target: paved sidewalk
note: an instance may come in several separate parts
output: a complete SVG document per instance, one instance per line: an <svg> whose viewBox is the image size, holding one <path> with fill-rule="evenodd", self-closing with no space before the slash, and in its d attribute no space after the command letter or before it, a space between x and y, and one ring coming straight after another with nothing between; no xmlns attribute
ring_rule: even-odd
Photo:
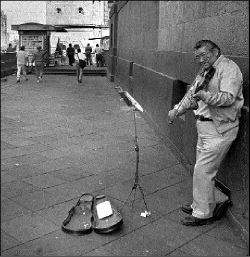
<svg viewBox="0 0 250 257"><path fill-rule="evenodd" d="M225 218L211 225L199 227L185 227L180 224L180 218L185 216L179 209L181 204L191 200L192 181L190 176L167 147L161 141L141 116L137 113L138 144L140 148L139 181L145 193L148 207L152 214L147 219L140 215L145 209L139 190L136 191L136 200L133 207L128 197L134 182L136 155L134 148L134 132L133 113L120 98L114 83L110 83L106 77L84 77L83 84L77 84L75 77L63 75L47 75L40 84L36 83L35 77L31 75L29 81L16 84L14 76L8 77L8 82L1 82L1 255L16 255L27 256L31 255L76 256L120 256L124 255L133 256L181 256L208 256L245 256L249 253L246 245L236 236ZM60 230L61 223L66 217L69 210L76 202L79 196L84 192L105 193L118 208L122 207L121 212L124 220L123 229L113 234L102 235L94 233L82 236L74 236L66 234ZM127 204L123 205L128 198Z"/></svg>

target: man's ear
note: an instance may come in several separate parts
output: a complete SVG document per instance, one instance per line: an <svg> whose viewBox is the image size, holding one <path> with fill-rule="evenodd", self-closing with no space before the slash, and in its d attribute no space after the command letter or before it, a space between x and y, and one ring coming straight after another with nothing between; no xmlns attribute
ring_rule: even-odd
<svg viewBox="0 0 250 257"><path fill-rule="evenodd" d="M214 50L213 48L213 52L215 56L218 56L219 55L219 51L216 47Z"/></svg>

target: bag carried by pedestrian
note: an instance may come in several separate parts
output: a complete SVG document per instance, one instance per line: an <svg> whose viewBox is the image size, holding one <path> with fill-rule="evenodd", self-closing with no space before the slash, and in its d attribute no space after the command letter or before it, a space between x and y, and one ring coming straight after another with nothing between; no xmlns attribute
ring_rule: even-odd
<svg viewBox="0 0 250 257"><path fill-rule="evenodd" d="M84 60L79 59L79 65L81 68L85 68L86 66L86 61Z"/></svg>
<svg viewBox="0 0 250 257"><path fill-rule="evenodd" d="M80 60L78 55L79 54L77 54L79 62L79 67L84 68L86 67L86 61L81 59Z"/></svg>

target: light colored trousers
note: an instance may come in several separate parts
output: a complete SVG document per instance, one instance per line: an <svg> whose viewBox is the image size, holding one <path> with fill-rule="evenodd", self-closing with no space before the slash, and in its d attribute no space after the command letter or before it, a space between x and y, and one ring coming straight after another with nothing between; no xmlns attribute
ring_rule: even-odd
<svg viewBox="0 0 250 257"><path fill-rule="evenodd" d="M220 165L223 159L227 153L232 143L236 139L238 132L238 127L229 130L222 134L218 133L213 122L209 121L197 121L196 127L197 125L198 138L196 152L196 163L194 168L193 181L193 202L191 206L193 209L192 216L199 218L209 218L213 216L213 211L216 205L217 200L216 193L216 189L214 184L214 180L218 171Z"/></svg>
<svg viewBox="0 0 250 257"><path fill-rule="evenodd" d="M26 65L18 64L17 67L17 80L20 80L21 72L22 71L25 78L27 78L27 76Z"/></svg>
<svg viewBox="0 0 250 257"><path fill-rule="evenodd" d="M78 63L76 63L76 71L77 81L80 82L78 81L82 80L83 74L83 68L80 67Z"/></svg>
<svg viewBox="0 0 250 257"><path fill-rule="evenodd" d="M43 76L44 70L44 64L42 63L37 63L35 64L36 78L39 79Z"/></svg>

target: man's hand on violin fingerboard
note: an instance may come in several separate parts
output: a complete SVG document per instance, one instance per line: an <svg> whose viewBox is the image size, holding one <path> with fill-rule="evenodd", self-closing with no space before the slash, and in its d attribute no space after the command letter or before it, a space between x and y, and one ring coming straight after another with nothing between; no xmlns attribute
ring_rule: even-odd
<svg viewBox="0 0 250 257"><path fill-rule="evenodd" d="M170 110L168 114L169 120L169 124L172 124L177 116L178 112L178 110L177 109L174 109Z"/></svg>

